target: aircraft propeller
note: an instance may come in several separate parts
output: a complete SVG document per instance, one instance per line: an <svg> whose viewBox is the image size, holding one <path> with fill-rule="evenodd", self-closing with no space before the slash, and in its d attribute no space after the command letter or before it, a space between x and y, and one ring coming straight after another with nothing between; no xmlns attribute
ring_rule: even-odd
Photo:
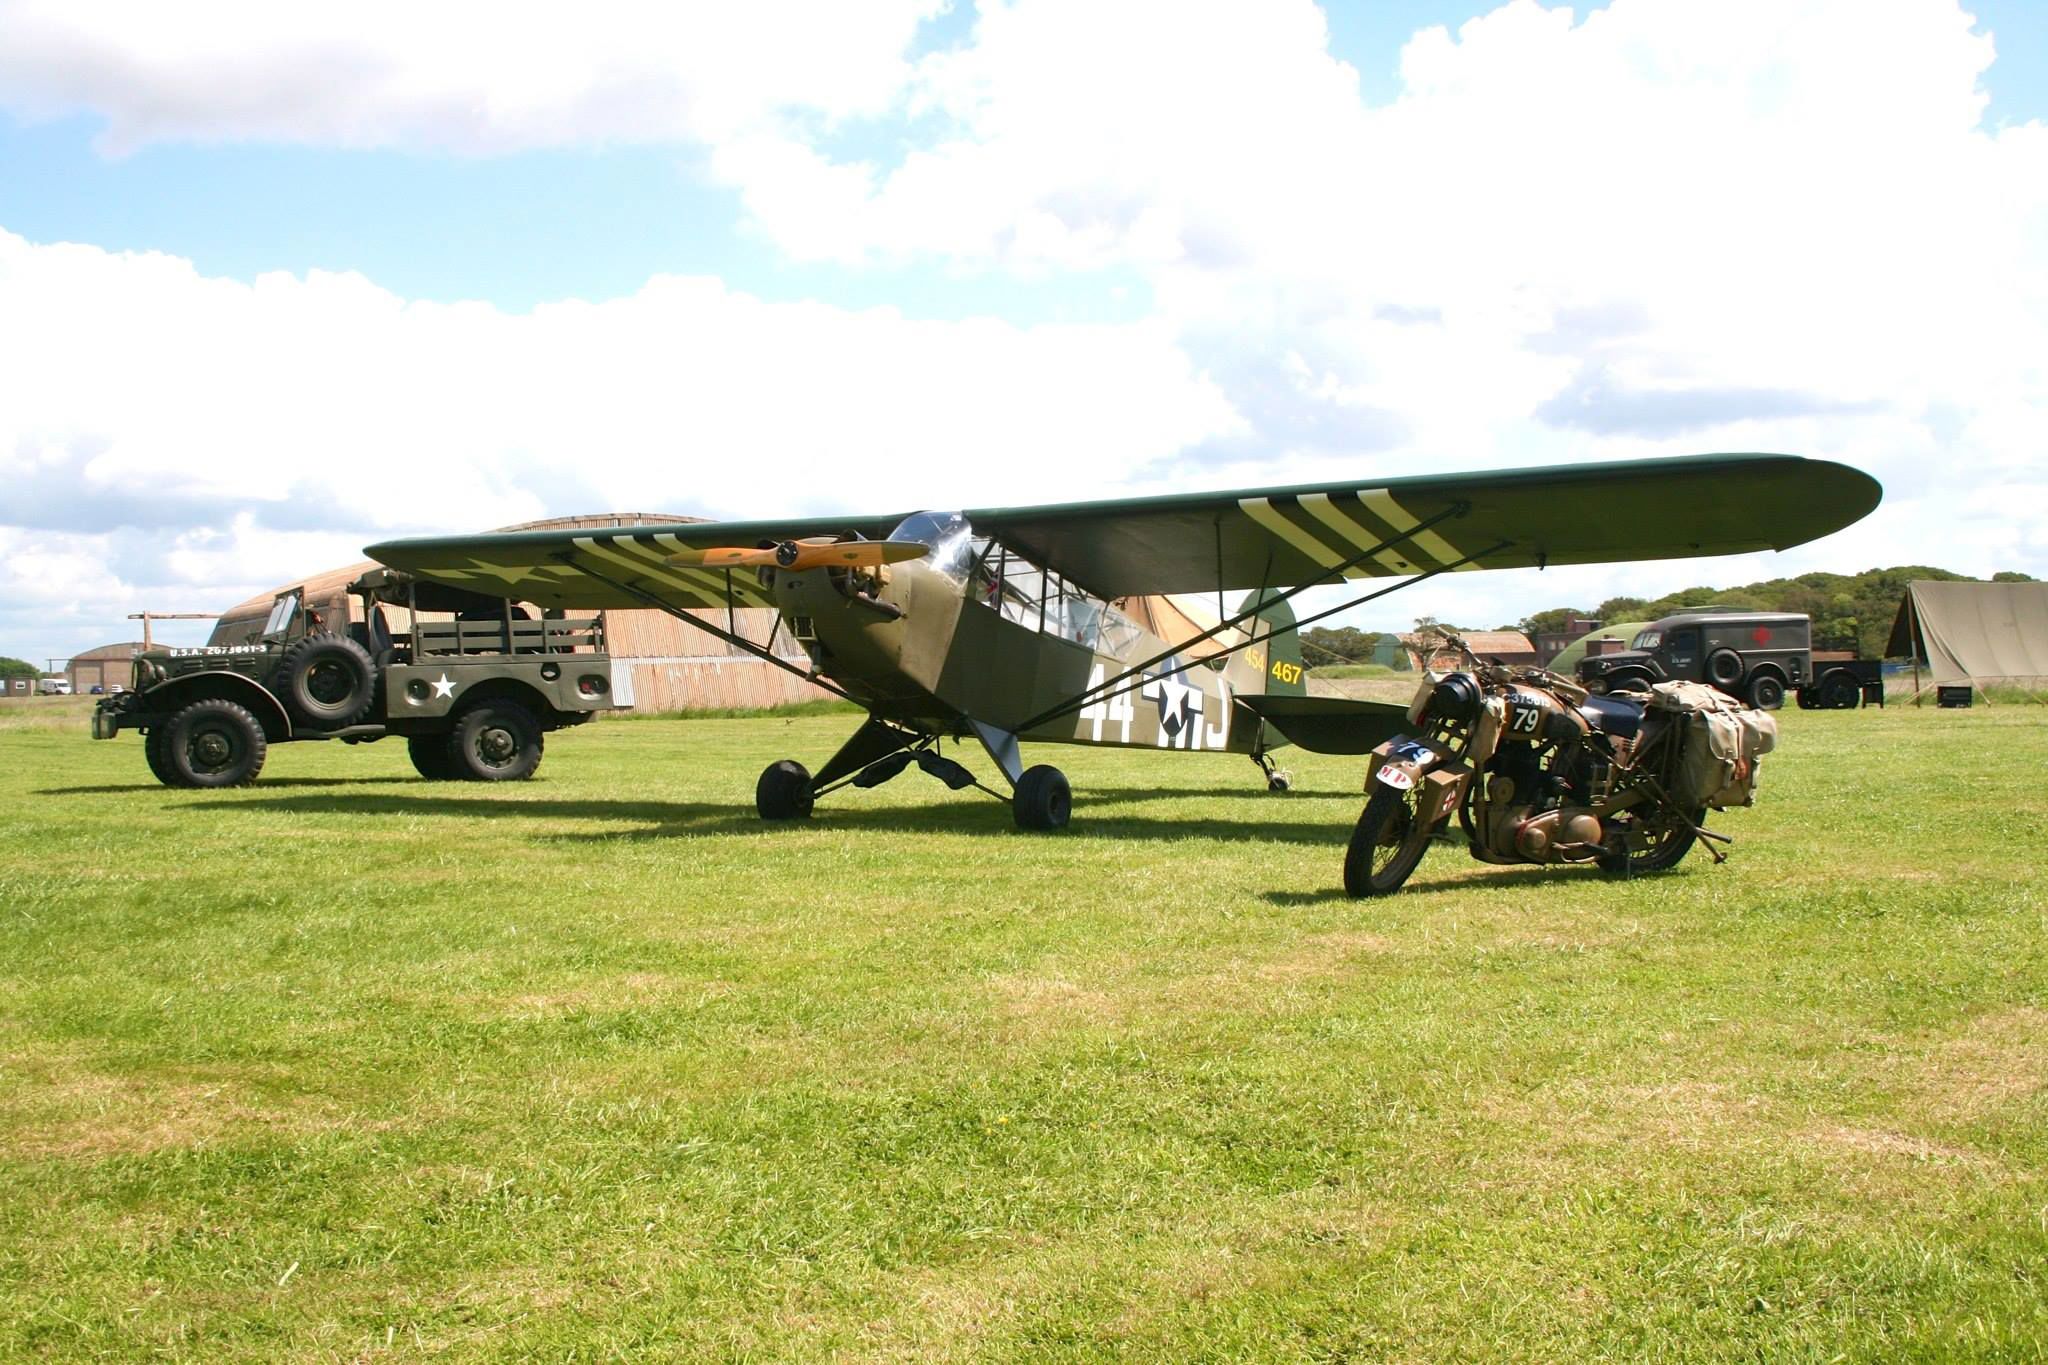
<svg viewBox="0 0 2048 1365"><path fill-rule="evenodd" d="M824 567L847 567L870 568L922 558L930 548L919 541L865 540L843 540L827 537L816 537L755 547L713 547L681 550L667 556L670 563L694 567L776 567L795 571Z"/></svg>

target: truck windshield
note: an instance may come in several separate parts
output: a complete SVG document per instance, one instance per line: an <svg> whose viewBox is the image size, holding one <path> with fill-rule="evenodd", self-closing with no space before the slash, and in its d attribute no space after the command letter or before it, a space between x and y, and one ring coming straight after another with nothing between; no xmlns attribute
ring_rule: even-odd
<svg viewBox="0 0 2048 1365"><path fill-rule="evenodd" d="M1639 632L1631 643L1631 649L1645 651L1652 651L1658 648L1662 641L1663 635L1662 631L1657 629L1650 629Z"/></svg>
<svg viewBox="0 0 2048 1365"><path fill-rule="evenodd" d="M264 638L282 637L288 630L298 609L300 600L297 592L281 596L275 601L263 631Z"/></svg>

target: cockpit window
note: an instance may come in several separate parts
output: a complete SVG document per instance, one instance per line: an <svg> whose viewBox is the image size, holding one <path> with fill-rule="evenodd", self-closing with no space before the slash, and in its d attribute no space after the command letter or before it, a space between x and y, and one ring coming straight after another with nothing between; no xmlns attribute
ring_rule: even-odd
<svg viewBox="0 0 2048 1365"><path fill-rule="evenodd" d="M1631 643L1631 649L1645 651L1652 651L1658 648L1662 641L1663 635L1662 630L1648 629L1638 633Z"/></svg>
<svg viewBox="0 0 2048 1365"><path fill-rule="evenodd" d="M974 554L972 527L966 517L959 512L927 511L909 516L891 532L889 539L924 543L929 549L925 563L958 584L965 585Z"/></svg>

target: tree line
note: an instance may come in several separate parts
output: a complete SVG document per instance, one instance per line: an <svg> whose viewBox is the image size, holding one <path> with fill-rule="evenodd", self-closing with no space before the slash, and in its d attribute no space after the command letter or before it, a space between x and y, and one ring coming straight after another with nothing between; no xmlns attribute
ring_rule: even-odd
<svg viewBox="0 0 2048 1365"><path fill-rule="evenodd" d="M1969 576L1929 566L1900 566L1847 574L1818 572L1725 588L1693 586L1652 599L1624 595L1611 597L1592 607L1561 607L1546 609L1492 629L1521 631L1528 635L1563 630L1569 618L1593 619L1605 624L1653 620L1689 608L1799 612L1811 617L1814 648L1852 650L1864 658L1881 657L1907 585L1914 580L1971 581ZM1301 633L1304 662L1313 667L1367 659L1379 634L1344 627L1310 629ZM1991 582L2035 581L2024 573L1998 572ZM1424 616L1415 625L1445 624ZM1455 629L1486 629L1478 626L1451 626Z"/></svg>

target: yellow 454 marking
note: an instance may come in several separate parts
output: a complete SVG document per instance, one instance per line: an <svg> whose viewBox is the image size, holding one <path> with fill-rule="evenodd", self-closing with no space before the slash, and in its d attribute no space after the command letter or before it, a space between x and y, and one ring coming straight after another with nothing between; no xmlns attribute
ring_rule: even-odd
<svg viewBox="0 0 2048 1365"><path fill-rule="evenodd" d="M1291 685L1299 681L1304 671L1302 666L1284 661L1274 661L1270 674L1281 683Z"/></svg>

